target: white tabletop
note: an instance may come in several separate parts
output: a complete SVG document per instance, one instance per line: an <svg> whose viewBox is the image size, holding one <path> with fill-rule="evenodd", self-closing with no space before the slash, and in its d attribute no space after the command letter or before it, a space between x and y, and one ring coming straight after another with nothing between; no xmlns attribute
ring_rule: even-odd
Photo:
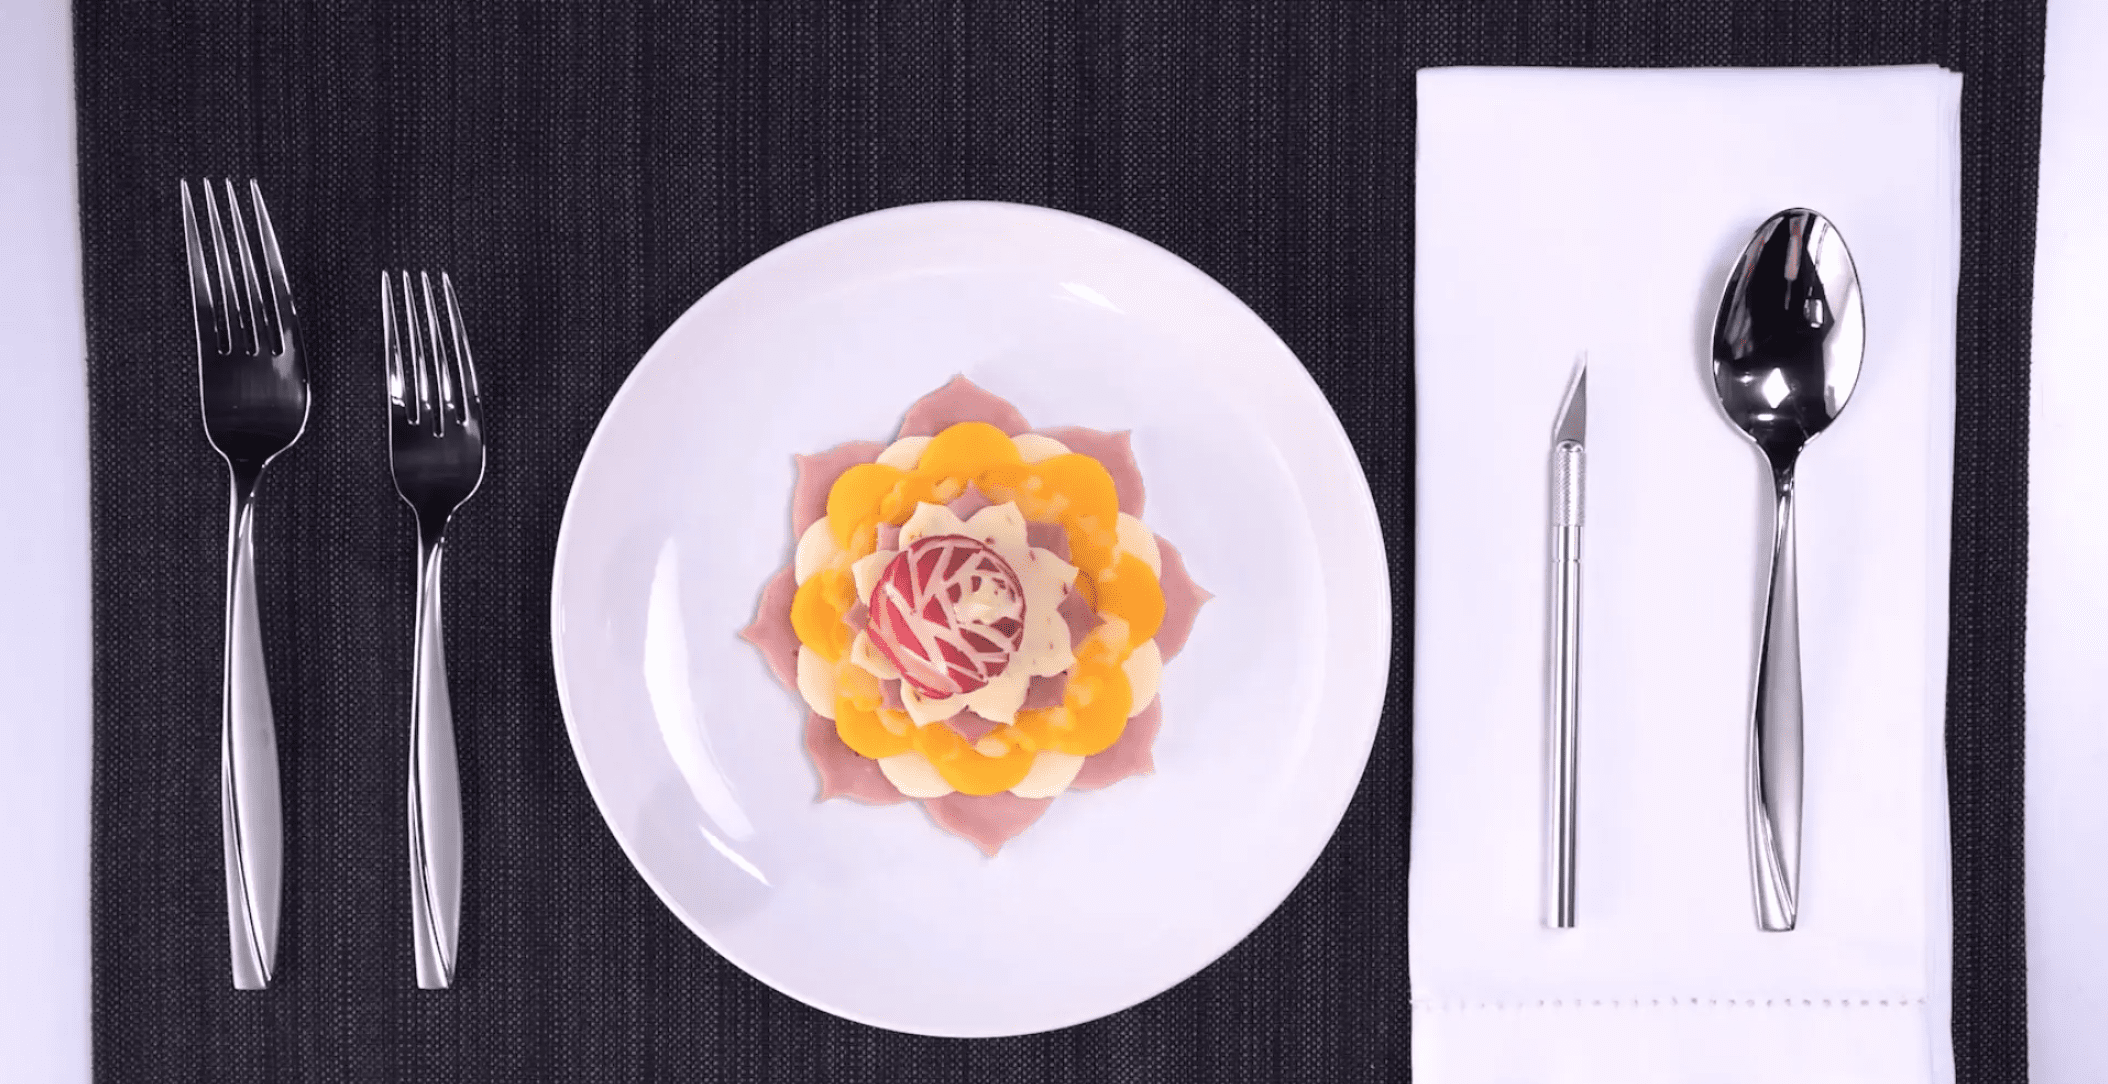
<svg viewBox="0 0 2108 1084"><path fill-rule="evenodd" d="M2099 314L2108 302L2108 268L2099 255L2108 248L2108 70L2100 62L2108 43L2108 4L2098 0L2051 0L2049 18L2037 247L2030 444L2029 613L2027 672L2027 921L2031 1078L2048 1084L2101 1078L2108 1055L2108 832L2108 672L2108 439L2101 403L2108 394L2108 346L2101 335Z"/></svg>
<svg viewBox="0 0 2108 1084"><path fill-rule="evenodd" d="M0 204L0 319L16 346L0 356L0 376L14 402L37 404L10 420L15 438L0 461L0 499L10 511L0 522L0 723L0 824L0 862L8 887L0 893L0 1063L10 1079L68 1084L89 1079L88 853L90 733L88 535L85 353L75 172L70 6L66 0L17 0L0 6Z"/></svg>
<svg viewBox="0 0 2108 1084"><path fill-rule="evenodd" d="M0 778L0 860L8 882L0 903L0 1060L10 1078L68 1084L89 1079L88 826L90 708L86 403L68 0L17 0L0 6L0 232L0 321L18 346L0 357L0 375L13 397L40 407L9 421L16 438L0 461L0 500L19 513L0 520ZM2096 403L2108 394L2108 350L2091 326L2108 294L2108 264L2091 255L2108 250L2108 65L2108 0L2050 0L2035 321L2031 485L2028 770L2028 920L2031 1077L2050 1084L2091 1079L2108 1057L2108 920L2108 684L2097 679L2108 667L2108 473L2101 470L2104 429Z"/></svg>

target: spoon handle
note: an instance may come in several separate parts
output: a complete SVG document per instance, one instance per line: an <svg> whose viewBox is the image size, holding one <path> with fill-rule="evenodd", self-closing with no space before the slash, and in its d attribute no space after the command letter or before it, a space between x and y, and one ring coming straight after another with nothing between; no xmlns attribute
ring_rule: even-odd
<svg viewBox="0 0 2108 1084"><path fill-rule="evenodd" d="M1775 534L1759 655L1749 741L1748 774L1749 825L1754 894L1759 927L1766 931L1791 931L1796 925L1801 831L1802 749L1803 706L1797 612L1797 587L1793 511L1793 479L1790 469L1776 474Z"/></svg>

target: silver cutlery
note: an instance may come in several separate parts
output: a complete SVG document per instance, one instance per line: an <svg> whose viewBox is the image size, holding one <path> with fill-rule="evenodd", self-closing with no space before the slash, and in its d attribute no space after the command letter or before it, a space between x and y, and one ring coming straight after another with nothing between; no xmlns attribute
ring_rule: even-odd
<svg viewBox="0 0 2108 1084"><path fill-rule="evenodd" d="M1797 461L1806 443L1825 430L1844 408L1858 380L1865 342L1862 301L1853 260L1839 231L1819 213L1798 207L1774 215L1758 229L1726 283L1713 333L1712 375L1724 414L1758 446L1770 467L1775 497L1774 534L1749 730L1747 794L1754 899L1760 929L1790 931L1797 922L1801 827L1803 706L1798 628L1793 496Z"/></svg>
<svg viewBox="0 0 2108 1084"><path fill-rule="evenodd" d="M486 465L479 386L450 279L441 274L445 329L429 276L420 272L417 291L407 270L400 275L401 316L398 321L390 276L382 272L381 297L385 374L389 404L391 465L397 492L414 511L418 529L417 602L414 628L408 821L414 951L418 986L427 989L450 987L455 972L462 873L462 831L456 752L444 655L441 586L446 527L453 515L477 490Z"/></svg>
<svg viewBox="0 0 2108 1084"><path fill-rule="evenodd" d="M222 736L222 828L233 983L239 989L264 989L272 977L281 900L282 816L274 725L258 616L253 547L253 506L264 468L302 435L308 415L309 394L296 310L277 239L256 181L249 187L265 274L261 285L234 186L224 181L228 223L224 228L211 182L200 181L213 258L209 269L187 180L178 182L198 350L201 411L208 440L228 464L231 493L226 588ZM229 234L238 260L229 259Z"/></svg>
<svg viewBox="0 0 2108 1084"><path fill-rule="evenodd" d="M1552 581L1550 746L1551 924L1556 928L1572 928L1576 921L1576 868L1580 639L1580 587L1586 405L1586 360L1585 355L1568 389L1554 436L1552 454L1551 563Z"/></svg>

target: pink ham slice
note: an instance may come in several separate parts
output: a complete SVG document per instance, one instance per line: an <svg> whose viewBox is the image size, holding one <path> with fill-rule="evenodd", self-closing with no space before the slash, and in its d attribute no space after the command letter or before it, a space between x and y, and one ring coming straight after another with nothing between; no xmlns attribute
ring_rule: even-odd
<svg viewBox="0 0 2108 1084"><path fill-rule="evenodd" d="M1086 636L1102 622L1097 613L1085 602L1080 593L1072 590L1064 598L1057 611L1066 621L1070 634L1071 645L1080 644Z"/></svg>
<svg viewBox="0 0 2108 1084"><path fill-rule="evenodd" d="M846 797L869 804L893 804L907 799L884 775L877 762L853 752L838 736L834 723L813 713L808 715L805 730L805 745L820 777L820 802L836 797Z"/></svg>
<svg viewBox="0 0 2108 1084"><path fill-rule="evenodd" d="M898 436L933 436L952 425L972 421L989 423L1013 437L1030 429L1022 414L1006 400L981 388L961 375L911 405L904 416Z"/></svg>
<svg viewBox="0 0 2108 1084"><path fill-rule="evenodd" d="M795 457L797 474L792 501L793 544L812 524L825 516L829 491L844 472L856 465L875 461L886 445L869 441L851 441L817 455Z"/></svg>
<svg viewBox="0 0 2108 1084"><path fill-rule="evenodd" d="M772 673L787 688L797 691L797 657L800 645L791 620L791 604L797 587L793 568L785 567L769 580L763 591L754 621L740 633L741 637L759 649Z"/></svg>
<svg viewBox="0 0 2108 1084"><path fill-rule="evenodd" d="M1027 523L1027 539L1029 544L1036 548L1046 549L1066 563L1070 558L1071 551L1066 530L1062 525L1055 523Z"/></svg>
<svg viewBox="0 0 2108 1084"><path fill-rule="evenodd" d="M1069 676L1066 671L1052 676L1036 676L1030 679L1025 699L1020 710L1042 710L1060 706L1064 702Z"/></svg>
<svg viewBox="0 0 2108 1084"><path fill-rule="evenodd" d="M1071 785L1071 789L1098 789L1135 775L1154 773L1153 746L1161 724L1161 697L1148 707L1128 720L1119 739L1104 751L1087 757Z"/></svg>
<svg viewBox="0 0 2108 1084"><path fill-rule="evenodd" d="M956 793L923 802L925 808L938 826L975 844L989 857L994 857L1004 844L1015 837L1039 818L1054 799L1025 799L1004 791L993 795L975 796Z"/></svg>
<svg viewBox="0 0 2108 1084"><path fill-rule="evenodd" d="M964 708L944 722L948 727L970 743L976 743L1000 725L981 716L969 708Z"/></svg>
<svg viewBox="0 0 2108 1084"><path fill-rule="evenodd" d="M1163 659L1168 661L1182 650L1191 632L1201 606L1214 597L1192 579L1177 548L1159 534L1157 542L1162 560L1162 571L1159 582L1165 598L1165 616L1155 639Z"/></svg>
<svg viewBox="0 0 2108 1084"><path fill-rule="evenodd" d="M876 545L876 550L898 550L901 525L882 523L877 526Z"/></svg>
<svg viewBox="0 0 2108 1084"><path fill-rule="evenodd" d="M982 492L977 485L969 484L961 495L947 504L947 509L962 522L968 520L976 513L994 504Z"/></svg>
<svg viewBox="0 0 2108 1084"><path fill-rule="evenodd" d="M1129 431L1108 432L1082 427L1055 427L1035 431L1061 442L1074 453L1086 455L1098 460L1111 476L1116 489L1119 510L1139 518L1143 511L1145 493L1141 472L1134 458Z"/></svg>

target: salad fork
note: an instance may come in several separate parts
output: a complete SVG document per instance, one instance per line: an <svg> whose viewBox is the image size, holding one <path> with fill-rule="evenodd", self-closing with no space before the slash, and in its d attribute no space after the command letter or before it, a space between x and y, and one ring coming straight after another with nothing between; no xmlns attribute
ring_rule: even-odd
<svg viewBox="0 0 2108 1084"><path fill-rule="evenodd" d="M233 983L238 990L266 988L274 965L281 896L282 824L275 732L258 616L253 547L253 505L264 468L303 434L309 410L309 392L296 310L280 250L258 183L248 183L270 297L264 297L232 180L224 181L230 228L224 228L211 182L200 180L214 259L209 270L187 179L178 181L199 361L200 401L206 437L228 464L231 492L226 584L222 737L222 827ZM227 236L231 232L238 261L230 260Z"/></svg>
<svg viewBox="0 0 2108 1084"><path fill-rule="evenodd" d="M444 655L441 613L441 577L445 530L452 516L477 490L485 468L479 385L449 276L439 276L447 325L444 334L429 275L420 272L421 298L406 270L400 276L401 316L398 322L389 273L383 271L381 282L384 364L389 405L391 465L397 492L414 511L418 529L417 603L413 637L412 709L408 799L408 822L414 946L418 987L429 989L450 987L455 971L462 872L462 834L456 752Z"/></svg>

